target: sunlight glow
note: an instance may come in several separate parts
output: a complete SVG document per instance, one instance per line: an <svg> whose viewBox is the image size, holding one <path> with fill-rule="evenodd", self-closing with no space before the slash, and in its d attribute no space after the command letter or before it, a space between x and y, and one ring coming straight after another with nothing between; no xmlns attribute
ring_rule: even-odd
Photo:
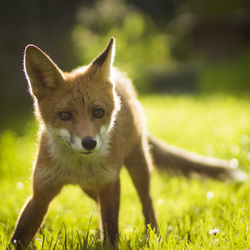
<svg viewBox="0 0 250 250"><path fill-rule="evenodd" d="M207 192L207 199L213 199L214 197L214 193L212 191L208 191L210 192Z"/></svg>
<svg viewBox="0 0 250 250"><path fill-rule="evenodd" d="M238 167L239 165L239 164L238 160L234 158L235 159L230 160L229 165L230 167L234 169Z"/></svg>
<svg viewBox="0 0 250 250"><path fill-rule="evenodd" d="M18 182L16 185L17 189L21 190L21 188L22 190L24 186L22 182Z"/></svg>
<svg viewBox="0 0 250 250"><path fill-rule="evenodd" d="M157 201L157 205L161 206L162 205L165 203L164 199L158 199Z"/></svg>
<svg viewBox="0 0 250 250"><path fill-rule="evenodd" d="M242 134L240 138L240 141L243 146L246 145L248 145L250 141L249 138L249 136L245 134Z"/></svg>
<svg viewBox="0 0 250 250"><path fill-rule="evenodd" d="M219 233L219 229L216 228L209 231L210 236L211 235L217 235Z"/></svg>

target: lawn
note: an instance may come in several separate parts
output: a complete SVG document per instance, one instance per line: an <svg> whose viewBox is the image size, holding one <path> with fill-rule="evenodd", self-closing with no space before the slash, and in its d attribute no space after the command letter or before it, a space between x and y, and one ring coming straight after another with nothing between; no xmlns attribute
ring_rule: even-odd
<svg viewBox="0 0 250 250"><path fill-rule="evenodd" d="M151 189L160 229L158 235L149 229L148 235L144 235L144 226L140 203L125 168L122 172L122 191L120 215L120 249L249 249L250 243L250 213L249 209L250 199L250 181L242 184L209 180L188 180L183 177L176 177L154 171L152 175L152 184ZM250 151L250 104L249 97L240 97L208 95L195 96L183 95L179 96L157 95L150 95L141 97L148 123L149 131L171 144L206 155L218 157L238 162L240 167L249 173ZM37 123L32 119L24 125L20 124L18 133L12 130L3 130L0 136L0 197L1 201L0 214L0 249L5 249L19 212L30 193L30 176L37 145L36 135L37 131ZM70 186L64 188L60 195L55 199L51 206L45 223L40 232L33 241L30 249L110 249L110 244L102 245L98 236L97 210L94 202L84 195L78 187Z"/></svg>

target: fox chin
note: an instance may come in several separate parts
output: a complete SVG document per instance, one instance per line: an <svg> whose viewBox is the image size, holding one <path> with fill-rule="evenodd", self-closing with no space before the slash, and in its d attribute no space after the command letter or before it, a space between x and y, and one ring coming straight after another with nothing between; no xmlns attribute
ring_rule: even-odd
<svg viewBox="0 0 250 250"><path fill-rule="evenodd" d="M42 225L50 203L55 196L59 194L63 186L69 184L79 185L86 194L97 202L100 213L100 231L103 239L107 239L114 244L118 239L118 219L120 199L120 172L123 165L127 168L141 201L145 224L149 225L157 231L157 222L150 193L150 172L153 160L157 168L174 173L180 173L190 177L193 173L214 178L242 181L246 179L246 174L240 170L230 168L228 161L201 156L166 144L148 133L146 129L144 114L131 81L124 73L113 67L113 63L115 51L115 39L111 38L106 48L88 65L69 72L63 72L46 53L34 45L29 45L25 48L24 59L24 70L30 93L34 102L35 115L40 125L39 141L40 141L32 176L32 193L23 208L18 218L10 243L18 249L26 249Z"/></svg>

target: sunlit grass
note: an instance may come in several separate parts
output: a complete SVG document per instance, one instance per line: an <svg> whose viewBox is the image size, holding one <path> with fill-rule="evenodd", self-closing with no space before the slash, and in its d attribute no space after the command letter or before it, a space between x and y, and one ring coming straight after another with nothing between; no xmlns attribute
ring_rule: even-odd
<svg viewBox="0 0 250 250"><path fill-rule="evenodd" d="M183 177L175 177L164 174L153 173L151 190L158 219L160 230L158 237L154 232L149 230L149 237L144 236L144 221L141 211L141 205L126 171L122 170L122 192L120 216L120 229L121 237L119 245L121 249L235 249L246 249L250 246L249 237L249 216L250 192L249 181L243 184L231 183L224 183L212 180L188 180ZM249 173L250 150L250 104L248 98L239 98L227 96L151 96L141 97L147 118L149 130L156 135L172 144L203 154L228 159L237 159L241 167ZM3 131L0 138L0 196L1 200L0 217L0 249L5 249L19 212L30 193L30 176L37 146L36 136L37 130L36 121L30 121L23 129L23 135L18 135L13 131ZM44 226L32 244L32 249L61 249L98 249L102 247L98 234L98 216L95 204L81 192L80 188L69 186L64 188L62 192L54 201L51 206ZM214 229L219 230L217 235L208 233ZM108 244L103 248L110 249L110 245Z"/></svg>

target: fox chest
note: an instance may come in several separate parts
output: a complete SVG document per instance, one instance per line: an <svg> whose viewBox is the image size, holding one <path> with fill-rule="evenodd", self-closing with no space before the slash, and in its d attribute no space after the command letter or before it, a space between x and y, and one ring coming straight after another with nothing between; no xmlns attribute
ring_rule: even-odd
<svg viewBox="0 0 250 250"><path fill-rule="evenodd" d="M110 164L106 160L102 158L96 157L87 158L70 155L64 154L66 155L61 155L55 158L55 160L51 166L44 168L42 172L39 174L41 183L60 183L64 185L68 184L79 185L83 188L90 189L95 189L104 185L117 179L118 171Z"/></svg>
<svg viewBox="0 0 250 250"><path fill-rule="evenodd" d="M114 168L104 160L100 159L82 160L84 159L77 159L75 160L67 161L63 167L63 173L62 177L64 183L69 184L74 184L79 185L84 188L95 188L99 186L105 185L105 184L115 180L117 176L117 174Z"/></svg>

